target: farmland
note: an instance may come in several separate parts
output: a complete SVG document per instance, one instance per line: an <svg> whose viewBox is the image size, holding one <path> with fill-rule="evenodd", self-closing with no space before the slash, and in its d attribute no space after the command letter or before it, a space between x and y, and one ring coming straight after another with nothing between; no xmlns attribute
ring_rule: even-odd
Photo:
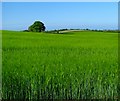
<svg viewBox="0 0 120 101"><path fill-rule="evenodd" d="M68 32L61 34L37 33L28 32L6 31L2 31L2 95L3 99L32 99L36 100L41 99L106 99L110 98L111 99L115 99L118 95L117 91L118 77L118 34L111 32L94 32L90 31Z"/></svg>

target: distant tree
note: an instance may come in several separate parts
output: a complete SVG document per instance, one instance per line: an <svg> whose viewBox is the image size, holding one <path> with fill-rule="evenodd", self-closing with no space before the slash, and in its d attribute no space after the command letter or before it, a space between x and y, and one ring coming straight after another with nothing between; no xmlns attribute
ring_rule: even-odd
<svg viewBox="0 0 120 101"><path fill-rule="evenodd" d="M23 32L30 32L27 30L23 30Z"/></svg>
<svg viewBox="0 0 120 101"><path fill-rule="evenodd" d="M39 21L35 21L33 25L29 26L28 31L31 32L40 32L45 31L45 27L43 23Z"/></svg>
<svg viewBox="0 0 120 101"><path fill-rule="evenodd" d="M85 30L90 30L88 28Z"/></svg>

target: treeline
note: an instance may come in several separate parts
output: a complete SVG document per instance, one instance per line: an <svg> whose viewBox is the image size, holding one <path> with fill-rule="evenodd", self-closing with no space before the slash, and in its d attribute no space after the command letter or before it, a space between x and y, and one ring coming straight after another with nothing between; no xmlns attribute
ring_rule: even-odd
<svg viewBox="0 0 120 101"><path fill-rule="evenodd" d="M74 30L83 31L89 31L102 32L109 32L120 33L120 30L105 30L91 29L86 28L88 29L69 29L65 28L67 29L58 29L47 31L43 31L46 33L60 34L60 31L70 31ZM29 32L29 30L23 30L23 32Z"/></svg>
<svg viewBox="0 0 120 101"><path fill-rule="evenodd" d="M52 33L59 34L61 30L62 31L68 31L66 30L70 31L74 30L83 31L81 30L85 31L89 31L102 32L109 32L120 33L120 30L102 30L94 29L90 29L86 28L88 29L62 29L56 30L44 31L47 33Z"/></svg>
<svg viewBox="0 0 120 101"><path fill-rule="evenodd" d="M70 29L57 29L59 30L54 29L56 30L45 31L45 33L52 33L59 34L60 31L65 31Z"/></svg>
<svg viewBox="0 0 120 101"><path fill-rule="evenodd" d="M120 30L95 30L97 29L93 30L87 29L90 31L103 32L109 32L120 33Z"/></svg>
<svg viewBox="0 0 120 101"><path fill-rule="evenodd" d="M86 28L88 29L78 29L81 30L89 31L102 32L113 32L120 33L120 30L104 30L94 29L90 29Z"/></svg>

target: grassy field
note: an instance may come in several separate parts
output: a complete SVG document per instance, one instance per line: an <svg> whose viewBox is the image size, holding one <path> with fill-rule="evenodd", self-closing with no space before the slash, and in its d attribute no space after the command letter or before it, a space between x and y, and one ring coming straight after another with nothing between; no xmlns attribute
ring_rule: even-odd
<svg viewBox="0 0 120 101"><path fill-rule="evenodd" d="M3 99L35 99L33 100L42 99L106 99L110 98L111 99L115 99L118 95L117 91L118 77L118 33L100 32L85 31L77 32L69 32L62 34L37 33L26 32L4 31L2 33L2 76L3 80L2 83L2 91Z"/></svg>

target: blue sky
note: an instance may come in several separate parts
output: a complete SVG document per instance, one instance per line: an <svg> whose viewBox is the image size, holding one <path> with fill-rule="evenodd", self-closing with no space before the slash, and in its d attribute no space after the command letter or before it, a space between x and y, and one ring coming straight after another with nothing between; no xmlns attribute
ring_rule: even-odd
<svg viewBox="0 0 120 101"><path fill-rule="evenodd" d="M46 28L46 30L58 29L65 28L80 28L101 29L117 29L118 25L118 3L116 2L73 2L30 2L4 2L2 5L2 20L3 24L2 26L4 30L23 30L27 29L29 25L30 25L36 21L40 20L41 21L45 24Z"/></svg>

